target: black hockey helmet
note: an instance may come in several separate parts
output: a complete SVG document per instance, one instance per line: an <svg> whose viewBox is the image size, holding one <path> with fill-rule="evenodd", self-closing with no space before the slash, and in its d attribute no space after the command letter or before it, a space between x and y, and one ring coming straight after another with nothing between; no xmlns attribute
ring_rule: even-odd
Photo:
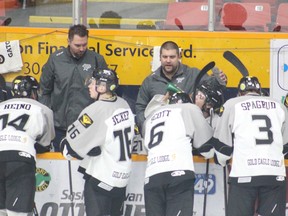
<svg viewBox="0 0 288 216"><path fill-rule="evenodd" d="M255 92L259 94L261 94L261 86L259 81L257 77L251 76L245 76L240 79L238 86L238 94L241 95L246 92Z"/></svg>
<svg viewBox="0 0 288 216"><path fill-rule="evenodd" d="M169 104L185 103L192 103L192 101L189 95L185 93L181 92L177 93L175 93L170 96L169 99Z"/></svg>
<svg viewBox="0 0 288 216"><path fill-rule="evenodd" d="M12 89L14 96L14 97L29 98L31 97L32 93L33 92L37 98L38 96L38 92L39 86L38 82L34 77L30 76L17 76L12 82Z"/></svg>
<svg viewBox="0 0 288 216"><path fill-rule="evenodd" d="M288 107L288 93L287 93L284 99L284 104L287 109Z"/></svg>
<svg viewBox="0 0 288 216"><path fill-rule="evenodd" d="M110 69L103 69L99 70L95 70L93 73L93 77L95 78L96 82L105 82L106 84L106 88L111 92L115 92L115 91L119 85L119 79L115 71Z"/></svg>
<svg viewBox="0 0 288 216"><path fill-rule="evenodd" d="M205 103L203 109L208 112L207 108L213 108L216 113L224 103L224 98L222 90L217 81L211 80L208 79L201 82L201 84L197 87L197 91L201 91L205 96Z"/></svg>

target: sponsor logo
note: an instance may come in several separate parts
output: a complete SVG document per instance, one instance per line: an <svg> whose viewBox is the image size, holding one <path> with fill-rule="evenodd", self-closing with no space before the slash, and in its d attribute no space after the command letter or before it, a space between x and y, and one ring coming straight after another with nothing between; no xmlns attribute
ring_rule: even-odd
<svg viewBox="0 0 288 216"><path fill-rule="evenodd" d="M86 128L87 128L91 125L93 124L93 120L89 117L89 115L85 113L86 114L84 114L78 119L81 124Z"/></svg>
<svg viewBox="0 0 288 216"><path fill-rule="evenodd" d="M41 168L36 168L36 174L35 172L36 182L36 190L37 192L41 192L47 189L50 183L51 179L51 177L49 173L45 170Z"/></svg>
<svg viewBox="0 0 288 216"><path fill-rule="evenodd" d="M5 61L5 57L2 55L0 55L0 64L3 64Z"/></svg>
<svg viewBox="0 0 288 216"><path fill-rule="evenodd" d="M219 116L221 117L224 111L224 107L222 106L221 105L219 112Z"/></svg>
<svg viewBox="0 0 288 216"><path fill-rule="evenodd" d="M56 54L57 57L63 54L65 52L62 51Z"/></svg>
<svg viewBox="0 0 288 216"><path fill-rule="evenodd" d="M283 176L277 176L276 179L276 181L285 181L285 177Z"/></svg>
<svg viewBox="0 0 288 216"><path fill-rule="evenodd" d="M29 158L31 158L31 155L29 153L23 152L19 152L19 154L18 152L19 156Z"/></svg>
<svg viewBox="0 0 288 216"><path fill-rule="evenodd" d="M175 177L176 176L180 176L185 175L185 171L175 171L171 173L171 176Z"/></svg>
<svg viewBox="0 0 288 216"><path fill-rule="evenodd" d="M211 174L208 174L208 179L206 175L207 174L196 174L195 177L196 177L194 185L194 188L195 194L204 194L205 192L205 190L207 190L207 194L209 194L211 195L216 193L216 179L215 175Z"/></svg>

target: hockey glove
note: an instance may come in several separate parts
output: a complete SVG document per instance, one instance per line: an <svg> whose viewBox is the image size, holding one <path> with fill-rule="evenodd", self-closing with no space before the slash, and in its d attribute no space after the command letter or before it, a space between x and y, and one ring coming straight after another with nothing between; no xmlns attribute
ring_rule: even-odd
<svg viewBox="0 0 288 216"><path fill-rule="evenodd" d="M74 158L81 160L84 159L76 153L71 147L66 138L64 138L60 143L60 151L61 151L63 156L67 159L70 160Z"/></svg>
<svg viewBox="0 0 288 216"><path fill-rule="evenodd" d="M34 147L36 151L37 154L45 153L46 152L50 152L51 145L47 146L43 146L37 142L34 144Z"/></svg>
<svg viewBox="0 0 288 216"><path fill-rule="evenodd" d="M216 67L215 66L212 70L213 74L217 80L220 85L225 86L226 86L227 82L227 78L223 71L221 71Z"/></svg>
<svg viewBox="0 0 288 216"><path fill-rule="evenodd" d="M95 156L93 157L98 156L101 154L101 148L98 146L93 148L86 154L89 156Z"/></svg>

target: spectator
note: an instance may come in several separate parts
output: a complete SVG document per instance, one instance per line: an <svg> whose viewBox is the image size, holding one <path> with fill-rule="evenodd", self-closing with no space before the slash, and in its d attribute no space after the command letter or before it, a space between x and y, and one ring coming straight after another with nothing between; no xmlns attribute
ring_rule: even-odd
<svg viewBox="0 0 288 216"><path fill-rule="evenodd" d="M218 120L214 136L215 140L214 144L217 162L225 167L228 160L232 158L232 163L228 181L230 185L228 197L227 216L233 216L254 215L255 205L257 215L270 215L285 216L286 202L286 172L283 152L285 155L288 150L288 115L287 110L284 105L269 97L262 96L260 83L256 77L244 77L239 81L238 90L239 97L230 99L223 105L221 116Z"/></svg>
<svg viewBox="0 0 288 216"><path fill-rule="evenodd" d="M169 104L159 95L155 95L145 110L145 115L146 119L143 132L144 142L148 153L147 164L145 175L145 182L144 191L146 215L148 216L157 215L161 216L165 215L169 216L176 215L193 215L194 187L195 176L192 150L192 146L199 148L212 137L213 130L205 119L199 107L193 104L188 94L184 93L175 93L169 97ZM158 97L159 105L156 102Z"/></svg>
<svg viewBox="0 0 288 216"><path fill-rule="evenodd" d="M122 17L117 13L113 11L105 11L100 17L99 24L99 28L119 29L121 28L121 26L120 22Z"/></svg>
<svg viewBox="0 0 288 216"><path fill-rule="evenodd" d="M12 83L12 89L15 98L2 102L0 106L2 122L0 128L0 143L1 147L0 154L0 215L16 216L14 215L23 216L33 212L36 182L35 176L36 166L36 152L41 153L49 150L50 144L55 135L53 123L53 112L47 107L37 101L38 95L38 83L34 77L28 76L17 76Z"/></svg>
<svg viewBox="0 0 288 216"><path fill-rule="evenodd" d="M88 39L88 31L84 25L74 25L70 27L68 34L68 47L58 50L52 54L50 56L48 60L42 69L42 73L40 79L40 86L42 93L41 102L51 108L54 113L54 121L56 133L56 137L53 142L54 150L59 152L59 144L62 138L65 136L67 127L75 121L82 110L87 106L92 103L92 101L85 86L85 81L92 73L96 69L107 68L107 65L102 55L87 49Z"/></svg>
<svg viewBox="0 0 288 216"><path fill-rule="evenodd" d="M118 216L123 214L123 204L125 199L126 191L131 169L131 144L134 133L134 116L127 102L115 94L115 91L118 86L118 78L115 72L111 70L101 70L94 73L90 81L89 88L90 96L96 101L82 111L77 120L69 126L66 137L61 144L62 153L67 158L73 156L79 159L83 159L78 170L83 173L85 181L84 192L84 199L86 212L87 216L101 216L105 215Z"/></svg>
<svg viewBox="0 0 288 216"><path fill-rule="evenodd" d="M175 42L171 41L167 41L162 44L160 51L160 56L161 66L144 80L139 90L135 106L136 116L136 121L141 134L142 130L142 126L144 121L145 121L144 112L147 105L153 97L154 95L159 94L164 95L166 92L166 87L169 82L174 84L188 94L192 94L193 90L194 90L195 80L199 73L199 69L195 68L191 68L185 65L180 62L180 51L178 46ZM215 73L217 70L217 80L225 87L227 80L225 74L215 68ZM209 77L207 74L203 79L208 79Z"/></svg>

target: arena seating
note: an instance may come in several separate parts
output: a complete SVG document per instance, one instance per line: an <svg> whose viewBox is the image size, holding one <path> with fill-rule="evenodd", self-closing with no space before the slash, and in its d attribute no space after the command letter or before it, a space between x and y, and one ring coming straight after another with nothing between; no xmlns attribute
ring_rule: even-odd
<svg viewBox="0 0 288 216"><path fill-rule="evenodd" d="M208 18L209 14L208 7L208 3L204 2L177 2L173 3L170 3L168 6L167 14L163 29L174 30L180 29L183 30L208 30Z"/></svg>
<svg viewBox="0 0 288 216"><path fill-rule="evenodd" d="M263 31L268 32L271 24L271 8L269 3L263 3L259 2L255 3L250 3L230 2L225 2L221 11L221 24L229 30L239 30L254 31L258 31L262 32Z"/></svg>
<svg viewBox="0 0 288 216"><path fill-rule="evenodd" d="M288 32L288 3L282 3L280 4L279 4L277 13L275 26L274 31Z"/></svg>

